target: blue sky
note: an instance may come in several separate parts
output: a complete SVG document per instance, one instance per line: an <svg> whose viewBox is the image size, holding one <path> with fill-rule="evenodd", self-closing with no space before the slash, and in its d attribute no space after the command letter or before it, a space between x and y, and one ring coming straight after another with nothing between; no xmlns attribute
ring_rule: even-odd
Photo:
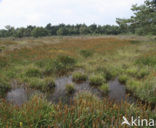
<svg viewBox="0 0 156 128"><path fill-rule="evenodd" d="M30 25L44 26L48 23L50 22L53 24L58 24L62 23L69 24L86 23L88 25L95 23L98 24L102 25L107 24L116 24L114 20L118 17L123 18L128 18L132 15L132 11L130 9L132 5L136 3L141 4L145 1L143 0L0 0L0 28L4 28L4 26L9 25L11 25L17 27L25 26Z"/></svg>

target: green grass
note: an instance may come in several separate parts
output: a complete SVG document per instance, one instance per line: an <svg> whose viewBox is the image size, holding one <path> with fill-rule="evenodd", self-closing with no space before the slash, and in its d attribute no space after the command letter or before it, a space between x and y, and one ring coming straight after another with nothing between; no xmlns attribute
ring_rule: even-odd
<svg viewBox="0 0 156 128"><path fill-rule="evenodd" d="M125 84L126 84L127 80L128 80L128 76L124 74L120 75L118 79L120 83Z"/></svg>
<svg viewBox="0 0 156 128"><path fill-rule="evenodd" d="M67 93L68 94L72 94L75 90L74 84L70 83L65 85Z"/></svg>
<svg viewBox="0 0 156 128"><path fill-rule="evenodd" d="M104 77L101 75L91 75L89 78L89 84L93 86L98 86L103 85L101 84L105 82L105 81Z"/></svg>
<svg viewBox="0 0 156 128"><path fill-rule="evenodd" d="M35 96L29 101L22 106L18 107L11 105L10 104L8 108L8 103L4 102L0 102L0 125L3 127L11 127L15 128L19 127L28 128L28 127L39 128L44 127L42 128L55 127L59 127L63 128L63 127L67 128L72 127L83 128L87 128L89 127L94 128L95 126L99 128L106 126L111 127L113 123L114 125L112 126L117 127L121 127L122 119L122 117L126 115L126 119L131 119L131 116L137 117L139 114L140 118L142 118L150 116L150 117L154 117L154 113L151 112L145 109L146 106L139 106L131 105L127 103L117 104L111 102L106 99L100 100L95 96L92 95L88 93L84 93L77 96L74 101L74 104L70 106L61 104L62 103L56 104L57 105L48 103L45 99L38 95ZM131 109L126 109L129 108Z"/></svg>
<svg viewBox="0 0 156 128"><path fill-rule="evenodd" d="M30 68L25 72L25 76L28 77L41 77L42 75L41 71L39 69L35 68Z"/></svg>
<svg viewBox="0 0 156 128"><path fill-rule="evenodd" d="M44 88L46 88L43 90L48 91L54 89L56 86L54 79L50 77L48 77L44 79L45 84Z"/></svg>
<svg viewBox="0 0 156 128"><path fill-rule="evenodd" d="M127 86L126 86L128 90L130 90L135 93L137 88L139 88L143 85L142 84L140 81L136 80L132 79L134 80L130 80L127 82Z"/></svg>
<svg viewBox="0 0 156 128"><path fill-rule="evenodd" d="M109 90L109 87L107 83L103 83L99 88L102 93L104 94L108 94Z"/></svg>
<svg viewBox="0 0 156 128"><path fill-rule="evenodd" d="M143 101L145 101L151 103L156 104L156 92L155 94L156 88L156 84L155 86L156 79L151 79L151 80L144 82L143 82L141 87L136 89L136 96L138 97Z"/></svg>
<svg viewBox="0 0 156 128"><path fill-rule="evenodd" d="M133 64L133 66L128 68L125 73L126 73L131 76L136 78L141 79L148 75L149 73L149 67L145 66L140 66L142 65L138 66L134 66Z"/></svg>
<svg viewBox="0 0 156 128"><path fill-rule="evenodd" d="M64 74L71 70L72 70L76 63L76 61L73 57L69 56L58 56L53 62L53 66L52 64L55 73L62 74Z"/></svg>
<svg viewBox="0 0 156 128"><path fill-rule="evenodd" d="M55 87L56 86L54 81L53 78L48 77L48 78L43 79L39 78L33 78L35 77L31 78L25 78L25 82L30 86L28 87L35 89L45 92L52 91Z"/></svg>
<svg viewBox="0 0 156 128"><path fill-rule="evenodd" d="M156 57L154 56L143 56L145 57L141 57L136 60L137 65L138 64L151 66L155 66L156 64Z"/></svg>
<svg viewBox="0 0 156 128"><path fill-rule="evenodd" d="M132 76L135 77L138 72L138 67L136 66L132 66L130 67L126 70L126 72L127 74Z"/></svg>
<svg viewBox="0 0 156 128"><path fill-rule="evenodd" d="M8 65L8 64L7 61L6 63L7 59L8 58L2 57L0 59L0 68L2 68Z"/></svg>
<svg viewBox="0 0 156 128"><path fill-rule="evenodd" d="M144 101L155 104L156 102L155 95L156 97L155 92L156 88L155 84L156 80L154 79L153 79L146 81L133 80L135 79L131 80L130 79L127 83L126 87L128 91L129 91L135 96L141 100Z"/></svg>
<svg viewBox="0 0 156 128"><path fill-rule="evenodd" d="M112 67L107 67L109 68L106 68L104 72L106 80L108 80L108 81L115 78L116 77L118 73L117 69L116 69Z"/></svg>
<svg viewBox="0 0 156 128"><path fill-rule="evenodd" d="M0 78L0 98L2 96L11 89L11 87L7 80L5 79Z"/></svg>
<svg viewBox="0 0 156 128"><path fill-rule="evenodd" d="M25 128L28 127L39 127L37 128L43 127L41 126L47 127L51 125L52 125L52 123L53 119L51 115L54 113L54 107L49 103L41 98L42 97L37 95L33 97L28 103L24 104L21 108L17 108L17 106L15 110L15 106L11 105L8 105L11 107L7 107L8 104L4 102L1 102L0 105L0 109L1 107L0 114L4 117L0 117L1 120L2 118L2 126L5 127L10 127L14 128L21 127ZM5 118L9 119L6 122L5 120L4 122ZM4 112L8 115L6 115L2 112Z"/></svg>
<svg viewBox="0 0 156 128"><path fill-rule="evenodd" d="M137 78L141 79L148 75L149 73L148 67L144 67L138 71L136 75Z"/></svg>
<svg viewBox="0 0 156 128"><path fill-rule="evenodd" d="M80 50L80 53L83 57L88 58L86 57L91 57L93 55L93 51L89 50Z"/></svg>
<svg viewBox="0 0 156 128"><path fill-rule="evenodd" d="M79 72L74 72L72 75L72 80L76 82L82 82L87 80L88 78L86 74Z"/></svg>

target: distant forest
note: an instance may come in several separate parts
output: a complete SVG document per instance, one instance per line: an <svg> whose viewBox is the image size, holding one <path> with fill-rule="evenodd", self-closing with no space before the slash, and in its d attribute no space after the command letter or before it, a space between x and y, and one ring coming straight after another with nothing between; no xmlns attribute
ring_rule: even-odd
<svg viewBox="0 0 156 128"><path fill-rule="evenodd" d="M5 26L5 29L0 29L0 37L15 37L19 38L26 37L35 37L50 36L57 35L61 36L76 35L109 35L128 34L148 35L156 35L156 0L146 0L143 5L133 5L131 9L134 13L135 14L128 19L122 19L118 18L117 17L116 22L118 25L102 25L104 26L93 24L88 26L84 24L70 25L61 24L59 25L51 25L51 23L48 24L44 27L30 26L32 25L27 26L26 28L22 27L18 28L15 28L9 25Z"/></svg>

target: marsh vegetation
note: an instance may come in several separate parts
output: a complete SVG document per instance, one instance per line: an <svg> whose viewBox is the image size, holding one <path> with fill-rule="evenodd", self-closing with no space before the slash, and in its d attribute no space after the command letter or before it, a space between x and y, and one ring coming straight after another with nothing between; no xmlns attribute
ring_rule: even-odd
<svg viewBox="0 0 156 128"><path fill-rule="evenodd" d="M103 36L93 37L85 36L87 37L52 37L36 38L14 39L0 39L0 47L6 47L0 51L0 93L1 97L0 102L0 127L49 127L96 127L121 127L122 116L126 115L128 119L132 116L139 116L149 118L156 118L156 107L155 109L156 100L156 42L154 38L136 37L109 36L107 37ZM23 94L24 96L20 103L10 99L10 97L14 97L16 92L21 99ZM133 98L136 100L129 100ZM17 94L15 99L17 100Z"/></svg>

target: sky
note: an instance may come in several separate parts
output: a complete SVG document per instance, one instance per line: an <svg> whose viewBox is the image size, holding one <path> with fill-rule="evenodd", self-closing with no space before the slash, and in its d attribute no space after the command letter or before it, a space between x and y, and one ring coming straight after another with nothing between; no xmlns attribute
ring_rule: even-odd
<svg viewBox="0 0 156 128"><path fill-rule="evenodd" d="M4 28L4 26L9 25L16 27L21 27L21 26L25 27L28 25L44 26L49 23L53 24L51 25L56 25L61 23L68 24L77 24L84 23L88 25L95 23L96 24L103 25L108 24L112 25L116 24L115 20L117 19L115 18L128 18L133 14L131 10L130 9L133 4L141 4L145 1L143 0L0 0L0 28Z"/></svg>

